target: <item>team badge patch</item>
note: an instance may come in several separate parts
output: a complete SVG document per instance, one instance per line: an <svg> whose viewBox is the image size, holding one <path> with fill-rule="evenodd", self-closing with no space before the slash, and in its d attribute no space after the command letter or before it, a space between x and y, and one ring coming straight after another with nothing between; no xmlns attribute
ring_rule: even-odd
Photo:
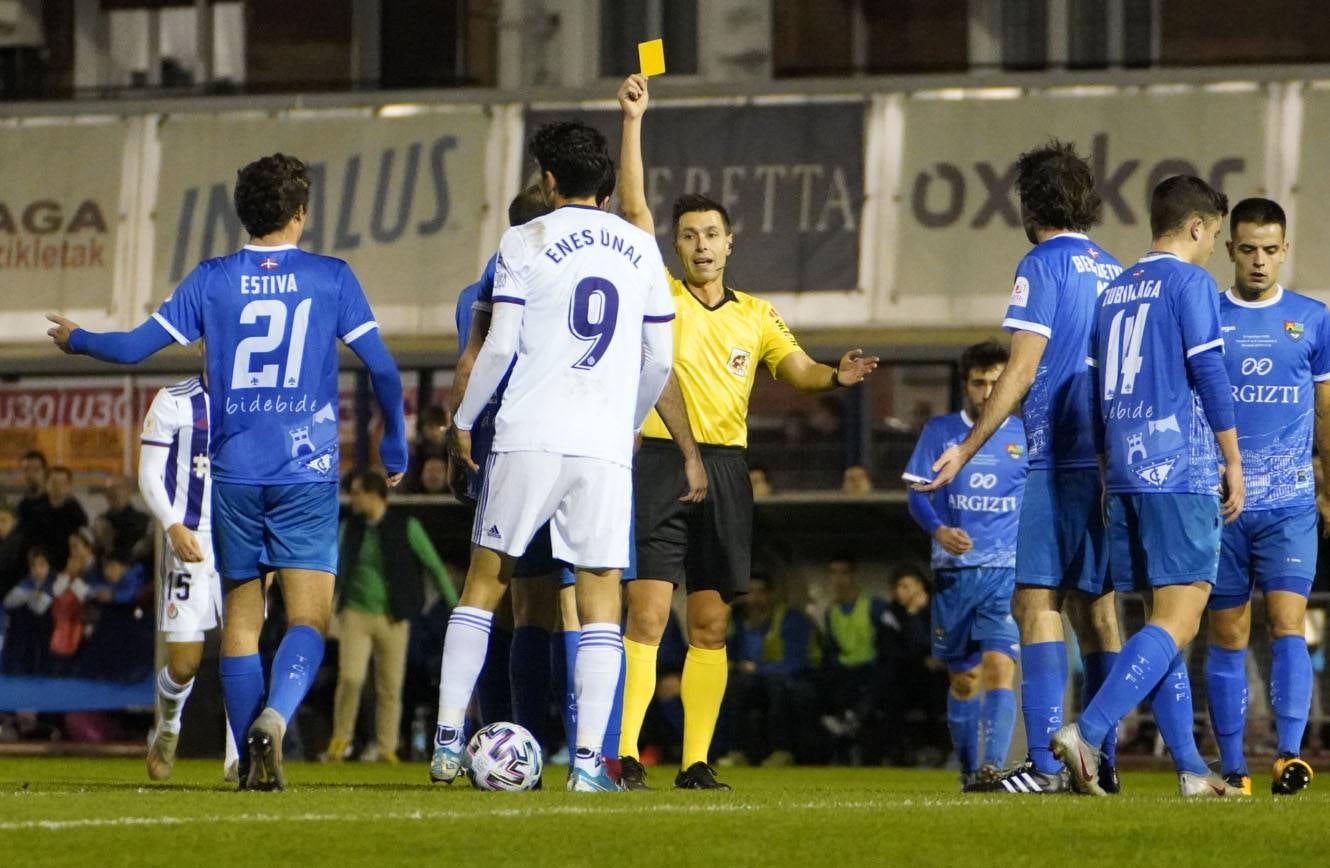
<svg viewBox="0 0 1330 868"><path fill-rule="evenodd" d="M266 257L259 264L260 268L267 270L275 269L279 267L279 262L271 257Z"/></svg>
<svg viewBox="0 0 1330 868"><path fill-rule="evenodd" d="M1145 482L1156 487L1162 487L1167 480L1177 460L1174 456L1155 461L1133 465L1130 469Z"/></svg>
<svg viewBox="0 0 1330 868"><path fill-rule="evenodd" d="M1006 451L1009 457L1014 460L1020 460L1025 454L1025 447L1023 444L1015 443L1009 443L1006 447Z"/></svg>
<svg viewBox="0 0 1330 868"><path fill-rule="evenodd" d="M1285 321L1284 326L1285 332L1288 337L1293 340L1300 340L1304 333L1304 323L1293 321Z"/></svg>
<svg viewBox="0 0 1330 868"><path fill-rule="evenodd" d="M1010 306L1023 308L1027 306L1029 298L1029 282L1027 278L1022 275L1016 278L1013 288L1010 301Z"/></svg>
<svg viewBox="0 0 1330 868"><path fill-rule="evenodd" d="M177 618L178 614L178 610L176 604L173 602L168 605L167 612L167 616L169 619L173 619Z"/></svg>
<svg viewBox="0 0 1330 868"><path fill-rule="evenodd" d="M726 366L727 370L739 379L746 379L748 374L751 355L749 351L737 348L733 348Z"/></svg>

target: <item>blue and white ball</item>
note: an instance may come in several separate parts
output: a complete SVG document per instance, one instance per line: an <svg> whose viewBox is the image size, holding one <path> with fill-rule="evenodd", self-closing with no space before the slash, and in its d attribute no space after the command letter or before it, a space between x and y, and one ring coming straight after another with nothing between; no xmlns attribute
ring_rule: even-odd
<svg viewBox="0 0 1330 868"><path fill-rule="evenodd" d="M475 788L486 791L521 791L533 789L540 780L543 768L543 758L539 743L528 730L514 723L498 722L485 726L474 734L467 747L469 776Z"/></svg>

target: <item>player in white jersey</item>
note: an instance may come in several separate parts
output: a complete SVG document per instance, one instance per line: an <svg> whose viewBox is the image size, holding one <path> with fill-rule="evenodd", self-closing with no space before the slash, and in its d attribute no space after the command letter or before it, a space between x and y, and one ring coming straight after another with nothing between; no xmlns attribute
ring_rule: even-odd
<svg viewBox="0 0 1330 868"><path fill-rule="evenodd" d="M139 485L144 501L162 528L158 627L166 642L167 662L157 675L156 724L148 742L147 768L150 779L163 781L170 776L174 763L183 710L202 659L204 632L218 626L221 607L221 580L215 566L211 536L208 396L199 376L159 390L152 402L142 427L139 466ZM225 777L235 781L238 755L229 725L226 729Z"/></svg>
<svg viewBox="0 0 1330 868"><path fill-rule="evenodd" d="M483 665L493 614L519 557L538 528L549 520L553 556L576 566L578 611L582 627L575 669L578 723L569 790L618 790L602 761L601 750L622 660L620 573L627 564L634 436L661 392L671 367L673 307L655 238L596 207L595 195L614 172L603 135L582 123L563 123L544 126L532 138L531 151L542 172L542 188L554 211L505 233L500 245L491 325L454 423L455 451L470 461L470 429L511 363L513 371L497 417L494 443L476 513L471 563L461 601L451 616L443 654L439 717L431 779L451 782L463 768L462 725L477 676Z"/></svg>

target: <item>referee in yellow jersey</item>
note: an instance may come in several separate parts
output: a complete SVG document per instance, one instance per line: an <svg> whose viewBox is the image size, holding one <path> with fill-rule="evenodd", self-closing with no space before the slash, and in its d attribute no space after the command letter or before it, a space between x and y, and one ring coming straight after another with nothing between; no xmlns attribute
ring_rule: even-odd
<svg viewBox="0 0 1330 868"><path fill-rule="evenodd" d="M816 362L804 353L775 309L767 302L724 286L724 267L734 240L724 206L702 195L686 195L675 202L673 214L675 245L685 280L669 276L676 314L674 371L709 481L706 501L685 504L677 498L685 479L682 458L657 414L648 417L634 468L637 579L628 584L628 613L625 633L626 673L621 751L623 784L630 789L646 789L645 771L638 759L638 739L647 706L654 694L657 650L668 618L675 584L686 580L688 649L681 684L684 711L683 762L673 786L685 789L726 789L706 761L727 683L726 637L732 600L746 592L750 574L753 499L745 456L749 397L759 363L802 392L817 394L860 383L879 362L855 349L845 354L837 369ZM641 150L641 121L648 104L647 79L637 74L626 79L617 93L624 117L619 192L625 218L654 236L655 224L646 198Z"/></svg>

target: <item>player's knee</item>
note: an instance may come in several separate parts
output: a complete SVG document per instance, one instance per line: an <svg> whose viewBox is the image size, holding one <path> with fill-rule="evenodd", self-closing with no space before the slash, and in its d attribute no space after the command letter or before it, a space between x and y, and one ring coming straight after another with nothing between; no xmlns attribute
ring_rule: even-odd
<svg viewBox="0 0 1330 868"><path fill-rule="evenodd" d="M725 647L729 620L729 608L722 606L701 612L689 612L688 639L690 644L697 647L712 650Z"/></svg>
<svg viewBox="0 0 1330 868"><path fill-rule="evenodd" d="M1295 613L1270 610L1269 615L1269 627L1272 638L1282 638L1305 635L1305 614L1300 612Z"/></svg>
<svg viewBox="0 0 1330 868"><path fill-rule="evenodd" d="M1006 655L998 652L986 652L982 659L979 674L979 680L982 687L985 691L1000 689L1011 689L1014 680L1015 664L1014 660Z"/></svg>
<svg viewBox="0 0 1330 868"><path fill-rule="evenodd" d="M637 605L630 603L626 621L626 635L634 641L645 644L658 644L665 631L670 611L668 604L663 607L651 604Z"/></svg>
<svg viewBox="0 0 1330 868"><path fill-rule="evenodd" d="M1208 613L1207 637L1210 644L1229 650L1237 650L1246 648L1249 641L1249 626L1239 614L1240 610L1216 610Z"/></svg>
<svg viewBox="0 0 1330 868"><path fill-rule="evenodd" d="M951 693L954 697L963 701L971 699L978 693L980 681L980 674L978 668L956 672L949 673Z"/></svg>

